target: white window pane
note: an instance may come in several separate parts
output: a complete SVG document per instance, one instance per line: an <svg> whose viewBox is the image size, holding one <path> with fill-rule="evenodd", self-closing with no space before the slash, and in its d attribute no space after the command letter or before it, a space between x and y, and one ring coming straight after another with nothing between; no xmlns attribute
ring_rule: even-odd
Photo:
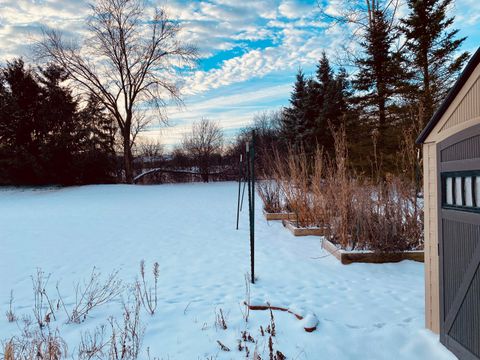
<svg viewBox="0 0 480 360"><path fill-rule="evenodd" d="M462 200L462 178L460 177L456 177L455 180L455 205L460 206L462 206L463 205Z"/></svg>
<svg viewBox="0 0 480 360"><path fill-rule="evenodd" d="M476 176L475 179L475 199L476 207L480 207L480 176Z"/></svg>
<svg viewBox="0 0 480 360"><path fill-rule="evenodd" d="M465 177L464 183L465 195L465 205L469 207L473 207L473 203L472 184L472 177Z"/></svg>
<svg viewBox="0 0 480 360"><path fill-rule="evenodd" d="M453 192L452 179L451 177L447 177L446 180L446 203L449 205L453 205ZM477 177L477 181L479 182L480 185L480 177ZM478 194L476 195L480 197L480 194L476 193Z"/></svg>

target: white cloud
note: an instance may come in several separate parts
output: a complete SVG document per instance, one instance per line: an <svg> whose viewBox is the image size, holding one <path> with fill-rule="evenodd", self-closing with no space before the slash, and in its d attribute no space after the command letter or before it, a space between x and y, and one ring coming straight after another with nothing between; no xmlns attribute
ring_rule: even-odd
<svg viewBox="0 0 480 360"><path fill-rule="evenodd" d="M278 9L279 9L280 14L287 18L292 19L296 19L304 17L308 17L312 15L312 14L316 9L314 4L304 3L294 0L283 0Z"/></svg>

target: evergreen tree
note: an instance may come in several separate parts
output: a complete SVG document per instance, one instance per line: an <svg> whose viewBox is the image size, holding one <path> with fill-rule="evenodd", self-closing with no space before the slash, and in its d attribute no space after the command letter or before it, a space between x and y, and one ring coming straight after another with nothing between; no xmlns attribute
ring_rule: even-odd
<svg viewBox="0 0 480 360"><path fill-rule="evenodd" d="M287 144L299 148L302 144L304 132L307 127L307 107L306 107L308 95L308 83L302 70L300 69L296 76L296 80L293 91L290 98L290 106L284 109L282 120L282 135Z"/></svg>
<svg viewBox="0 0 480 360"><path fill-rule="evenodd" d="M454 21L454 17L448 17L447 12L453 0L407 0L407 4L410 11L408 17L402 20L402 30L407 39L406 46L409 53L409 66L414 70L414 86L411 95L412 99L418 99L419 111L419 128L423 128L451 86L454 80L468 58L468 53L464 52L457 56L456 55L465 38L455 38L458 34L458 29L450 29Z"/></svg>
<svg viewBox="0 0 480 360"><path fill-rule="evenodd" d="M38 109L38 121L36 123L36 129L42 134L41 155L41 163L45 171L44 178L44 182L51 183L72 184L77 182L76 173L76 165L74 161L75 154L78 149L77 138L77 130L79 125L76 121L77 102L74 100L70 89L62 85L67 79L67 75L65 70L55 65L50 65L44 69L40 69L39 83L41 87L41 102Z"/></svg>
<svg viewBox="0 0 480 360"><path fill-rule="evenodd" d="M403 67L404 61L402 52L392 51L397 34L393 30L390 22L387 18L387 12L379 9L378 7L371 10L369 25L364 36L364 40L361 44L364 50L364 56L356 61L358 72L353 82L353 86L358 92L356 99L363 113L362 120L363 124L362 128L368 132L362 136L370 138L372 146L370 152L374 155L376 163L374 167L377 168L381 162L385 171L393 171L396 162L394 154L398 147L400 136L397 131L393 131L398 120L395 109L397 95L404 93L408 77L408 71Z"/></svg>
<svg viewBox="0 0 480 360"><path fill-rule="evenodd" d="M90 95L84 108L77 113L76 120L80 125L77 134L78 148L79 152L76 154L75 162L78 169L78 176L83 182L90 183L95 182L106 183L114 181L114 177L116 165L115 140L116 130L115 121L106 110L97 97Z"/></svg>
<svg viewBox="0 0 480 360"><path fill-rule="evenodd" d="M324 148L327 153L333 156L334 146L334 140L332 136L332 130L337 129L342 124L343 120L347 115L348 109L348 102L349 94L348 87L349 85L346 70L341 68L336 76L330 66L328 59L324 53L317 70L318 89L318 106L315 129L316 133L316 142Z"/></svg>
<svg viewBox="0 0 480 360"><path fill-rule="evenodd" d="M90 99L85 109L79 112L77 101L73 98L71 89L64 85L67 78L66 73L63 69L52 65L38 71L38 75L32 68L27 68L21 59L16 59L0 71L0 166L0 184L29 184L33 185L46 184L58 184L67 185L77 183L111 181L114 168L115 155L113 147L114 141L114 130L111 119L105 116L105 111Z"/></svg>
<svg viewBox="0 0 480 360"><path fill-rule="evenodd" d="M34 72L30 69L25 67L23 60L18 59L8 63L2 71L3 82L2 91L2 104L0 116L0 137L1 141L0 166L2 170L0 177L3 182L26 183L37 183L42 175L39 160L41 137L36 128L37 110L41 95L41 90L36 80Z"/></svg>

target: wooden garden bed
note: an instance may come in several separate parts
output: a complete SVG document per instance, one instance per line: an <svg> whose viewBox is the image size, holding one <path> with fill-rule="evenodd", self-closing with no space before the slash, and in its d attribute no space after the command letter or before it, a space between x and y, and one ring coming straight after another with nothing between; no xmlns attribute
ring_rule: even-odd
<svg viewBox="0 0 480 360"><path fill-rule="evenodd" d="M324 236L326 231L326 227L315 227L307 228L297 227L294 222L293 222L289 220L282 220L282 222L283 226L287 228L294 236L311 236L309 235L318 236Z"/></svg>
<svg viewBox="0 0 480 360"><path fill-rule="evenodd" d="M348 251L337 248L333 243L326 239L323 239L322 243L322 247L338 259L343 264L349 264L357 262L362 263L379 263L398 262L404 260L411 260L419 262L424 262L424 250L409 251L394 253L381 253L370 251Z"/></svg>
<svg viewBox="0 0 480 360"><path fill-rule="evenodd" d="M267 221L274 220L294 220L295 218L295 214L293 213L270 213L263 211L264 215Z"/></svg>

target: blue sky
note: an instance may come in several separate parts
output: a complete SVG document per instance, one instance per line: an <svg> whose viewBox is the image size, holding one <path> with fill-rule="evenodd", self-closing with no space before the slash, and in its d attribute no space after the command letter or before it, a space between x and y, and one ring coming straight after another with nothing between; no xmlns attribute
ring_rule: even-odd
<svg viewBox="0 0 480 360"><path fill-rule="evenodd" d="M255 114L267 110L277 109L287 104L295 74L300 66L307 74L312 72L323 49L335 61L350 29L337 26L333 27L320 16L321 11L316 0L219 0L187 1L181 0L149 1L155 4L165 6L170 16L179 20L183 26L181 38L197 45L200 51L200 60L197 68L185 75L183 91L184 107L168 106L170 127L162 127L153 119L149 131L142 134L142 139L159 140L168 146L176 143L181 139L183 132L188 131L193 121L205 117L218 121L228 135L249 124ZM87 1L81 0L0 0L0 62L22 55L29 61L31 43L37 39L42 25L58 28L71 34L82 35L85 18L89 12ZM450 13L456 17L455 27L460 29L460 36L468 36L462 50L474 51L480 44L480 0L457 0ZM346 0L323 0L321 7L329 13L334 14Z"/></svg>

